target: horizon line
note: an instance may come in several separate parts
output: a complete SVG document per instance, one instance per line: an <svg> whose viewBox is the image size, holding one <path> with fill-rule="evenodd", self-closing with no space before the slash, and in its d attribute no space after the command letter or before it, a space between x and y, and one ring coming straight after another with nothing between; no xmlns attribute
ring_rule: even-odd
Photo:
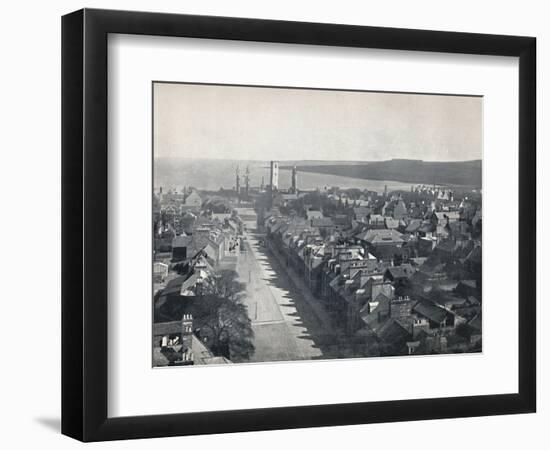
<svg viewBox="0 0 550 450"><path fill-rule="evenodd" d="M377 162L400 161L413 161L441 163L473 162L482 161L482 158L461 160L428 160L412 158L394 158L375 160L365 160L319 159L270 159L272 158L263 159L245 158L247 159L235 158L213 158L197 157L175 156L157 156L153 155L153 159L183 159L194 160L217 161L239 161L268 162L273 161L280 162L303 161L305 162L310 161L324 162L345 163L368 163Z"/></svg>

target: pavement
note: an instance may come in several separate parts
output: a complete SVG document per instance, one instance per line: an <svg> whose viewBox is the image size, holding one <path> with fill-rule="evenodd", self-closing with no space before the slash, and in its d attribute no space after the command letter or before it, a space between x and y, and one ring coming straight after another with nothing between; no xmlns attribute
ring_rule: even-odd
<svg viewBox="0 0 550 450"><path fill-rule="evenodd" d="M328 322L328 316L324 316L322 311L310 303L315 300L304 286L299 285L299 279L293 279L287 272L278 259L259 243L262 236L256 229L256 221L252 219L253 215L249 212L247 216L244 247L239 254L237 270L240 280L246 283L247 287L244 302L247 306L254 333L255 354L247 362L285 361L336 358L332 350L335 333Z"/></svg>

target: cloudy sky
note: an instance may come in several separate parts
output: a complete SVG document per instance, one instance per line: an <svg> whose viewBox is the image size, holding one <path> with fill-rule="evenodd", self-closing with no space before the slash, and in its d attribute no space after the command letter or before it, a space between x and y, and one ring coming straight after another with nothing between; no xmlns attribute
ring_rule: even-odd
<svg viewBox="0 0 550 450"><path fill-rule="evenodd" d="M154 83L154 157L173 157L256 160L358 160L371 161L397 158L420 159L428 161L452 161L480 159L482 151L482 98L472 97L293 89Z"/></svg>

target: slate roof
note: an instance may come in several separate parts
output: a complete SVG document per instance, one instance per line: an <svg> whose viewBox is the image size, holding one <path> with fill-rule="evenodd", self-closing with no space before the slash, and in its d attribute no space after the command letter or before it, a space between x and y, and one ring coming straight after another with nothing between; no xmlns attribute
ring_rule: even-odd
<svg viewBox="0 0 550 450"><path fill-rule="evenodd" d="M440 323L444 321L448 313L446 310L430 302L426 301L421 301L414 306L413 310L419 314L433 321L433 322Z"/></svg>
<svg viewBox="0 0 550 450"><path fill-rule="evenodd" d="M412 276L415 272L415 271L410 264L403 264L400 266L389 267L387 270L391 275L393 279L402 278L408 278Z"/></svg>
<svg viewBox="0 0 550 450"><path fill-rule="evenodd" d="M389 318L384 323L376 332L377 336L384 341L390 343L398 344L399 343L403 343L410 338L410 333L406 330L403 327L399 322L393 319Z"/></svg>

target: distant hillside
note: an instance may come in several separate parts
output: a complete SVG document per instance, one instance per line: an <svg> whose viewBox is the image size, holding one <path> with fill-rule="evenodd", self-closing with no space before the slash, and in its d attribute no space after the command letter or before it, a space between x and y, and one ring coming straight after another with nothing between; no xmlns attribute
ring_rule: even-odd
<svg viewBox="0 0 550 450"><path fill-rule="evenodd" d="M458 185L476 187L481 187L481 160L453 162L427 162L419 160L394 159L388 161L347 163L317 164L297 165L298 171L342 176L355 178L377 180L385 180L424 184ZM280 169L288 169L291 167L284 165Z"/></svg>

